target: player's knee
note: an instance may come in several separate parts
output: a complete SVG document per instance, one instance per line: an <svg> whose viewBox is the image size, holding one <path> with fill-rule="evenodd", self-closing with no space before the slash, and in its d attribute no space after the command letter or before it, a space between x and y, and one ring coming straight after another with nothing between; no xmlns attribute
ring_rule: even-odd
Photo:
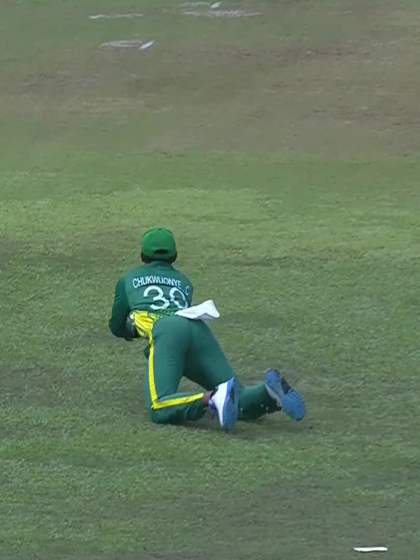
<svg viewBox="0 0 420 560"><path fill-rule="evenodd" d="M151 406L150 411L150 417L152 422L158 424L178 424L182 422L182 415L180 415L180 411L176 408L154 409Z"/></svg>

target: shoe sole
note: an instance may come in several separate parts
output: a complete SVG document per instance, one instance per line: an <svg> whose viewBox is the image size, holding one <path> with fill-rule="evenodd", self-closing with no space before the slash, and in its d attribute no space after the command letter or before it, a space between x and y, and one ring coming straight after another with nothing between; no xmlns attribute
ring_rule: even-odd
<svg viewBox="0 0 420 560"><path fill-rule="evenodd" d="M227 431L232 430L237 421L239 408L239 394L238 385L236 379L232 378L232 379L228 381L227 392L227 396L223 405L223 423L222 430Z"/></svg>
<svg viewBox="0 0 420 560"><path fill-rule="evenodd" d="M285 413L290 417L296 421L300 421L304 418L305 414L305 405L303 397L295 390L291 389L288 393L283 396L282 401L282 408Z"/></svg>
<svg viewBox="0 0 420 560"><path fill-rule="evenodd" d="M266 388L270 396L277 401L278 401L281 408L289 417L296 421L300 421L304 418L306 413L305 406L305 402L302 396L295 389L291 388L287 381L282 377L280 373L275 370L273 370L278 376L278 382L276 378L276 383L279 382L283 388L283 383L287 384L289 388L288 392L281 394L273 388L266 381Z"/></svg>

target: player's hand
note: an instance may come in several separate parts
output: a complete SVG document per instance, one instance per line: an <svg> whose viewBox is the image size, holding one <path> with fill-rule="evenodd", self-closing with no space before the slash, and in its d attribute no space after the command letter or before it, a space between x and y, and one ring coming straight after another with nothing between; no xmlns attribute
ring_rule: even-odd
<svg viewBox="0 0 420 560"><path fill-rule="evenodd" d="M130 341L135 338L138 338L139 336L138 332L132 319L130 315L128 315L126 319L126 331L127 335L124 340Z"/></svg>

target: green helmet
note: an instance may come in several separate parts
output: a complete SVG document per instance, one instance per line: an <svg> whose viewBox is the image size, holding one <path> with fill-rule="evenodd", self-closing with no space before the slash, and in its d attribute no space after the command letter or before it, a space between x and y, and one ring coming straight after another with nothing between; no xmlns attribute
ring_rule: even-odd
<svg viewBox="0 0 420 560"><path fill-rule="evenodd" d="M144 233L141 244L142 258L145 261L163 261L172 263L177 259L177 251L175 239L172 232L165 228L151 228Z"/></svg>

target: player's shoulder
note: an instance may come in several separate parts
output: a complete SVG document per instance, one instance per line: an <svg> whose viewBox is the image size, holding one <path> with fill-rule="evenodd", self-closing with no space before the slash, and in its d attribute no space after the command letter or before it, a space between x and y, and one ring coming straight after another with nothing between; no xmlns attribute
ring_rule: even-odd
<svg viewBox="0 0 420 560"><path fill-rule="evenodd" d="M191 284L192 286L192 282L190 278L183 272L177 268L173 267L172 268L172 269L182 281L187 284Z"/></svg>
<svg viewBox="0 0 420 560"><path fill-rule="evenodd" d="M131 268L119 279L123 283L132 283L133 280L142 276L150 276L150 278L156 277L157 278L167 276L175 278L188 285L192 285L191 279L182 271L172 265L167 264L163 265L145 264L140 264Z"/></svg>
<svg viewBox="0 0 420 560"><path fill-rule="evenodd" d="M118 281L118 284L127 287L133 283L133 279L146 274L148 270L145 270L145 266L140 264L140 265L130 267L126 272L122 273Z"/></svg>
<svg viewBox="0 0 420 560"><path fill-rule="evenodd" d="M126 279L135 276L148 273L147 272L147 265L142 264L138 264L138 265L130 267L123 275L122 278Z"/></svg>

